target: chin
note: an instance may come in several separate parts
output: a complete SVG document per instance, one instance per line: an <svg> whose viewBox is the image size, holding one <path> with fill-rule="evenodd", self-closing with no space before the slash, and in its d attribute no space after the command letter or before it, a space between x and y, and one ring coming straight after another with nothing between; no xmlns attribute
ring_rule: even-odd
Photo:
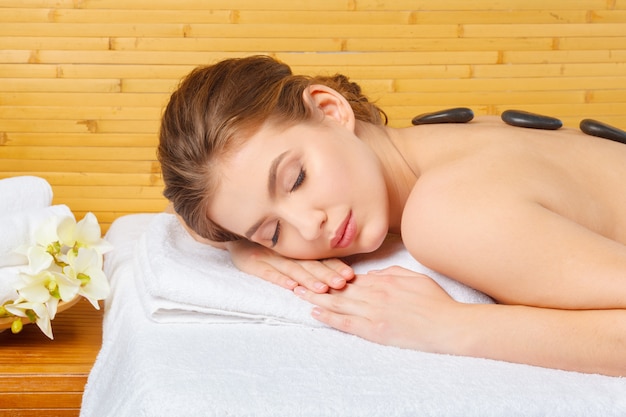
<svg viewBox="0 0 626 417"><path fill-rule="evenodd" d="M386 228L382 228L378 232L368 234L367 236L363 236L362 242L359 249L359 253L370 253L375 251L381 247L387 236L388 232Z"/></svg>

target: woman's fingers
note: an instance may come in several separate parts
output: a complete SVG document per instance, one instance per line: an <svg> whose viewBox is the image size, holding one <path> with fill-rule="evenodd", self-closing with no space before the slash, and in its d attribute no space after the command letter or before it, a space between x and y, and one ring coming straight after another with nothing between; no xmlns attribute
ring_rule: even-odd
<svg viewBox="0 0 626 417"><path fill-rule="evenodd" d="M353 334L375 342L403 347L438 350L441 342L449 339L447 332L458 322L459 306L437 283L427 276L401 268L397 267L358 276L341 290L331 290L327 293L316 293L298 285L294 290L295 294L314 305L312 312L314 318L336 329Z"/></svg>
<svg viewBox="0 0 626 417"><path fill-rule="evenodd" d="M330 259L322 261L305 261L286 259L284 263L276 261L274 265L281 273L289 277L294 281L306 288L317 293L326 293L330 288L335 289L340 289L344 287L349 280L353 279L354 273L350 267L338 259Z"/></svg>
<svg viewBox="0 0 626 417"><path fill-rule="evenodd" d="M339 289L344 287L354 276L352 268L339 259L329 259L322 261L302 261L284 257L265 247L246 241L231 242L227 247L233 262L240 270L259 277L267 281L288 289L293 290L298 284L318 293L328 292L329 288Z"/></svg>

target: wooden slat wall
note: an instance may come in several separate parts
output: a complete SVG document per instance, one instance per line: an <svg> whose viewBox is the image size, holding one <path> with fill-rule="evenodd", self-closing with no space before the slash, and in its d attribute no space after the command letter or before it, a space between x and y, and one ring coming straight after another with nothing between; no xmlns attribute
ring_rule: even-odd
<svg viewBox="0 0 626 417"><path fill-rule="evenodd" d="M363 84L364 89L387 110L393 126L408 125L412 115L447 107L469 106L478 114L498 114L509 107L555 115L574 128L582 118L592 117L626 128L626 0L157 0L0 0L0 178L31 173L47 178L53 186L56 203L67 203L80 219L86 211L94 211L106 229L111 221L125 213L161 211L165 205L155 152L160 113L177 81L195 66L228 57L267 52L291 64L298 73L345 73Z"/></svg>

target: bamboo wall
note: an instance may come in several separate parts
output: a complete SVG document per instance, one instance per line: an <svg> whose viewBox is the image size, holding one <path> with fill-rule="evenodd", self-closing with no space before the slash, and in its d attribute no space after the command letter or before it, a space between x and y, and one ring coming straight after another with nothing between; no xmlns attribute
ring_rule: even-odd
<svg viewBox="0 0 626 417"><path fill-rule="evenodd" d="M0 178L28 174L43 176L53 185L56 203L68 204L80 219L86 211L94 211L106 230L110 222L125 213L161 211L165 205L155 152L160 113L177 81L196 65L210 63L222 58L267 52L292 65L296 72L313 73L345 72L358 82L388 111L393 126L408 125L412 115L453 106L469 106L478 114L498 114L511 107L557 116L574 128L582 118L592 117L626 128L626 0L141 0L0 0Z"/></svg>

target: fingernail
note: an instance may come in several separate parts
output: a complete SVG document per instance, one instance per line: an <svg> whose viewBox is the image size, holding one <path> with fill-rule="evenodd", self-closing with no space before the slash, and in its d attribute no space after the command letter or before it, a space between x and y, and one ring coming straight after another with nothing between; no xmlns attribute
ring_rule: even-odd
<svg viewBox="0 0 626 417"><path fill-rule="evenodd" d="M305 288L301 286L298 286L293 290L295 294L300 295L304 295L306 294L306 290Z"/></svg>
<svg viewBox="0 0 626 417"><path fill-rule="evenodd" d="M321 282L317 282L313 285L316 290L324 291L327 290L327 285Z"/></svg>
<svg viewBox="0 0 626 417"><path fill-rule="evenodd" d="M321 309L318 307L314 307L311 312L312 316L317 317L319 317L321 314Z"/></svg>
<svg viewBox="0 0 626 417"><path fill-rule="evenodd" d="M294 289L298 284L297 282L292 280L288 280L286 283L287 287L290 289Z"/></svg>
<svg viewBox="0 0 626 417"><path fill-rule="evenodd" d="M340 271L340 273L341 275L346 278L350 278L353 277L354 273L352 269L350 268L345 268Z"/></svg>
<svg viewBox="0 0 626 417"><path fill-rule="evenodd" d="M345 285L346 284L346 280L344 278L338 277L334 277L331 282L334 287L340 287Z"/></svg>

